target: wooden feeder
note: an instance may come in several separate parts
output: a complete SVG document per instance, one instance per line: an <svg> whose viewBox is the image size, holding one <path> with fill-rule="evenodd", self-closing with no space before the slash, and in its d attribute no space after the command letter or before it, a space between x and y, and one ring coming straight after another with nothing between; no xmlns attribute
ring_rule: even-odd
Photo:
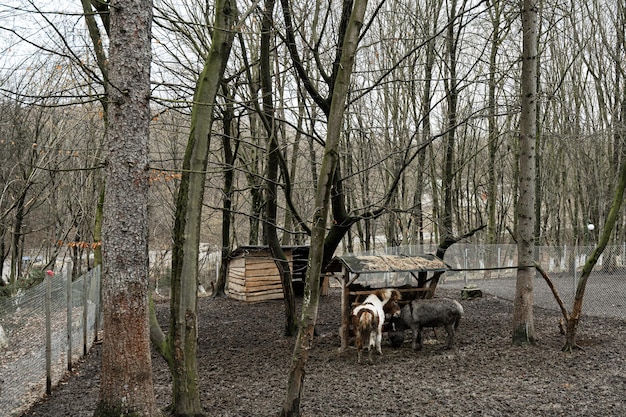
<svg viewBox="0 0 626 417"><path fill-rule="evenodd" d="M446 271L448 267L442 260L431 254L417 255L346 255L335 258L342 263L342 272L339 278L342 283L341 315L342 321L340 330L341 342L341 352L347 348L350 336L350 317L352 308L377 289L384 288L394 288L402 293L403 298L407 299L416 298L425 292L434 291L435 287L426 287L426 284Z"/></svg>

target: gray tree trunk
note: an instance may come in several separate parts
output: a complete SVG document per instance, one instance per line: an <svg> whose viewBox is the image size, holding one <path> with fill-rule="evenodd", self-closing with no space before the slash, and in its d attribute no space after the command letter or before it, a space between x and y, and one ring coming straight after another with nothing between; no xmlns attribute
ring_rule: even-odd
<svg viewBox="0 0 626 417"><path fill-rule="evenodd" d="M513 312L513 328L512 343L518 345L536 343L533 310L534 241L535 201L535 140L536 130L537 64L537 22L538 8L536 0L524 0L522 14L523 40L521 85L520 146L519 171L519 196L517 206L518 231L517 235L518 247L518 260L519 268L517 273L516 290Z"/></svg>

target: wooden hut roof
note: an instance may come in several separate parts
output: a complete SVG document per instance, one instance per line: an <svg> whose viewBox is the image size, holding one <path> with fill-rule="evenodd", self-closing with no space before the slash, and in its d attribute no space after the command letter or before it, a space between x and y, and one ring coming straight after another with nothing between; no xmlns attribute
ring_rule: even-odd
<svg viewBox="0 0 626 417"><path fill-rule="evenodd" d="M360 274L390 272L408 272L445 271L449 268L443 261L434 255L430 254L416 255L390 255L383 254L379 255L345 255L337 257L351 273Z"/></svg>

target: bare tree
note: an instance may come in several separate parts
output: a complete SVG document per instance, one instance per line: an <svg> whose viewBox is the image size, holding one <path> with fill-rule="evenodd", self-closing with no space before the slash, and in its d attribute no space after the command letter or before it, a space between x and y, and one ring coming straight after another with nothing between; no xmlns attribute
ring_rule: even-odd
<svg viewBox="0 0 626 417"><path fill-rule="evenodd" d="M162 332L152 310L151 337L156 347L168 362L173 377L172 396L173 414L181 416L197 416L203 414L200 398L197 373L197 309L198 267L201 223L208 158L217 97L235 34L231 29L234 25L238 14L235 2L228 0L221 0L216 3L215 24L210 48L206 57L202 71L197 81L192 110L190 133L183 162L183 170L176 200L176 210L174 223L173 242L170 311L170 330L167 338Z"/></svg>
<svg viewBox="0 0 626 417"><path fill-rule="evenodd" d="M536 344L533 311L534 242L535 200L534 186L535 182L535 154L537 81L537 27L538 5L535 0L524 0L522 4L523 50L522 54L520 134L519 185L520 194L518 200L517 214L518 224L518 267L512 326L513 330L512 339L514 344Z"/></svg>
<svg viewBox="0 0 626 417"><path fill-rule="evenodd" d="M277 184L280 167L284 165L284 157L279 147L278 129L274 112L274 101L272 88L271 59L270 53L273 29L275 0L266 0L264 6L261 31L260 58L260 81L262 96L262 111L259 112L267 135L267 161L264 188L265 195L264 202L265 207L264 236L269 247L280 275L283 290L285 311L285 335L292 336L296 329L296 317L295 301L292 280L292 272L280 242L277 231L277 213L278 189Z"/></svg>
<svg viewBox="0 0 626 417"><path fill-rule="evenodd" d="M152 2L148 0L122 2L113 1L110 6L109 84L110 90L108 110L110 123L107 138L106 170L107 180L104 203L103 244L104 265L103 282L103 301L104 339L102 351L101 385L95 416L160 416L154 397L148 318L148 243L147 239L148 155L150 113L150 79Z"/></svg>
<svg viewBox="0 0 626 417"><path fill-rule="evenodd" d="M359 36L367 7L367 0L356 0L353 5L345 34L333 95L331 100L324 156L322 160L319 179L316 189L315 205L316 209L312 224L311 247L309 257L302 316L291 364L286 395L280 416L300 416L300 401L303 391L305 371L314 334L320 291L319 283L324 259L324 243L326 236L326 227L330 206L330 196L338 161L338 152L339 141L354 62L359 41Z"/></svg>

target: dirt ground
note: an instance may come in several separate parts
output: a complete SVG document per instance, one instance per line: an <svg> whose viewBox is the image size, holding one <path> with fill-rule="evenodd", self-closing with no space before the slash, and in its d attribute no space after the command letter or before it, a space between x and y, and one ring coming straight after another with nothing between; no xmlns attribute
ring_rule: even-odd
<svg viewBox="0 0 626 417"><path fill-rule="evenodd" d="M401 348L395 350L383 341L383 357L376 357L375 365L357 364L354 347L339 355L340 296L334 289L329 297L322 297L318 317L317 335L308 365L301 411L303 416L569 416L626 416L626 321L583 316L579 332L579 343L585 349L571 354L560 352L564 340L558 331L559 312L535 308L535 326L540 344L532 347L512 347L510 337L512 302L488 295L468 301L460 300L466 312L457 332L457 348L444 351L445 331L426 331L424 349L418 353L411 350L409 336ZM199 372L202 400L207 416L277 416L283 400L294 340L283 336L283 305L281 301L248 304L230 299L201 298L199 302ZM91 417L98 394L100 347L98 345L54 391L51 397L35 405L25 416L56 416ZM153 362L156 397L160 407L166 407L170 400L170 381L164 360L155 356ZM459 298L460 290L440 290L438 295ZM168 304L158 305L159 317L165 322Z"/></svg>

